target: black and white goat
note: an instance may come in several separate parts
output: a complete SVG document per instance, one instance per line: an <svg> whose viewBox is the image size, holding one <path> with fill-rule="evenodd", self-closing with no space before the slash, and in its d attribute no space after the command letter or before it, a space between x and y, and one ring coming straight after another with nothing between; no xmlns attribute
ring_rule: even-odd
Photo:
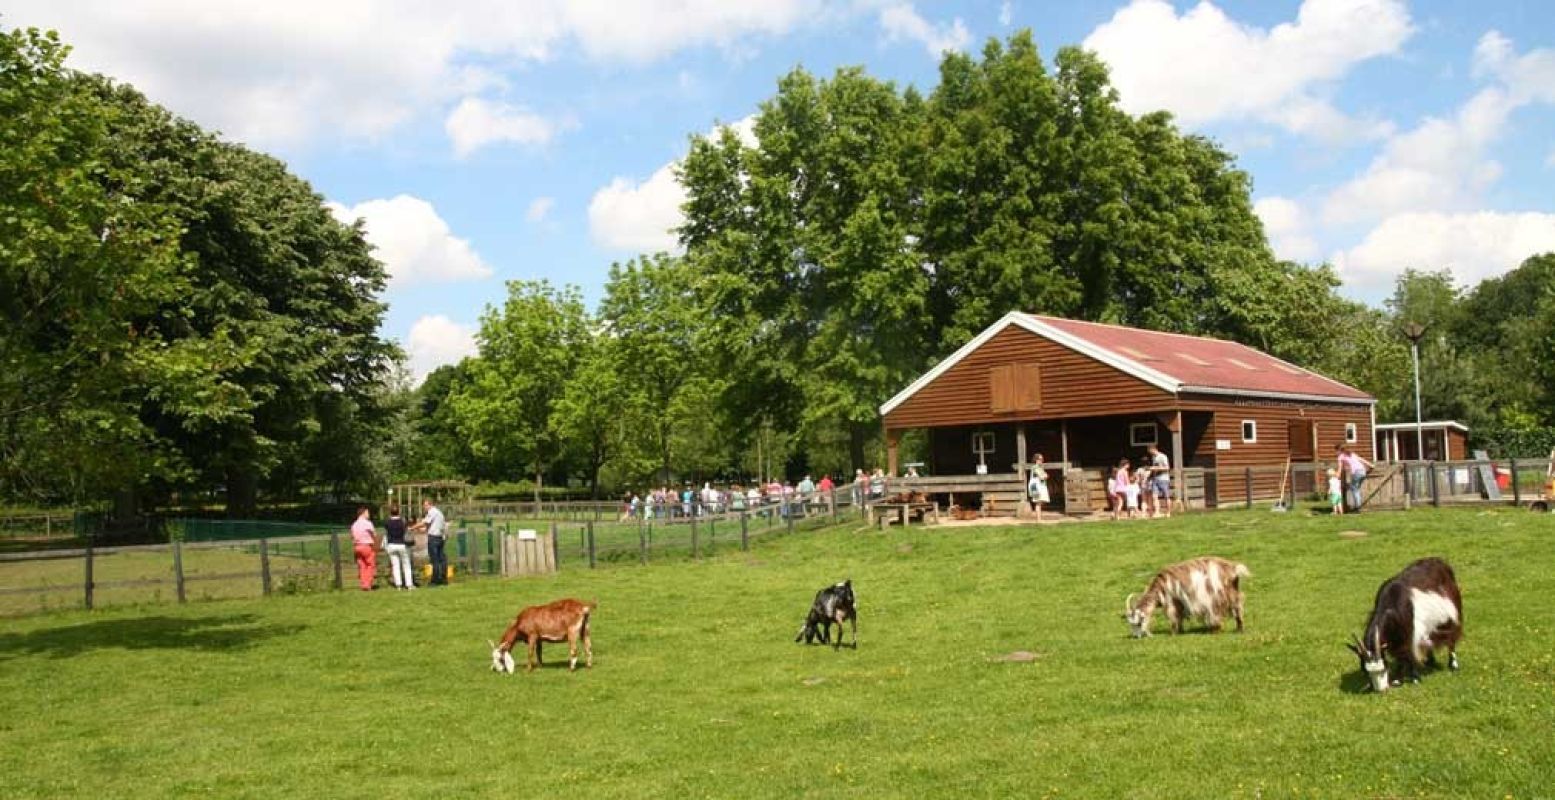
<svg viewBox="0 0 1555 800"><path fill-rule="evenodd" d="M1238 632L1243 629L1243 595L1240 581L1250 575L1245 565L1217 557L1201 557L1165 567L1156 574L1136 604L1132 593L1125 600L1124 618L1129 624L1133 638L1149 637L1152 618L1157 609L1162 610L1173 634L1180 633L1184 622L1190 617L1201 617L1210 630L1219 631L1224 617L1228 614L1234 618Z"/></svg>
<svg viewBox="0 0 1555 800"><path fill-rule="evenodd" d="M1383 693L1389 686L1389 674L1385 657L1390 656L1411 681L1418 683L1422 664L1436 665L1436 649L1448 648L1448 668L1455 671L1460 667L1455 648L1462 634L1462 599L1452 568L1443 559L1432 557L1417 560L1380 586L1363 636L1352 640L1347 646L1358 658L1373 690Z"/></svg>
<svg viewBox="0 0 1555 800"><path fill-rule="evenodd" d="M856 600L851 584L851 578L820 590L815 597L804 623L794 641L809 644L817 640L823 643L831 643L830 627L835 622L838 627L834 649L842 647L842 622L849 621L852 627L852 648L858 649Z"/></svg>

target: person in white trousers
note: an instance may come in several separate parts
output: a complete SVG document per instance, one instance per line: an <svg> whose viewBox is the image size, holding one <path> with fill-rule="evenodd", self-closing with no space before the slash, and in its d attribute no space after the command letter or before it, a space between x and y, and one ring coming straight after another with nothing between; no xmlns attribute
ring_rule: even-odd
<svg viewBox="0 0 1555 800"><path fill-rule="evenodd" d="M392 503L389 508L389 516L385 523L386 532L385 550L390 560L392 583L396 589L415 590L410 549L407 538L405 521L401 518L399 506Z"/></svg>

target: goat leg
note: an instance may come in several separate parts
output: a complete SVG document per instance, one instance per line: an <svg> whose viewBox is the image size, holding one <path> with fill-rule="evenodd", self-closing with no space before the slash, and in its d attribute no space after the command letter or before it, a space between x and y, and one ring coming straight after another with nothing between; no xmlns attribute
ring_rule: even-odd
<svg viewBox="0 0 1555 800"><path fill-rule="evenodd" d="M537 663L537 653L539 642L539 635L533 635L528 637L527 646L526 671L531 673L535 670Z"/></svg>
<svg viewBox="0 0 1555 800"><path fill-rule="evenodd" d="M586 624L582 632L583 643L587 668L592 668L592 659L591 634Z"/></svg>
<svg viewBox="0 0 1555 800"><path fill-rule="evenodd" d="M576 628L568 629L569 661L569 671L575 671L576 667L579 632Z"/></svg>

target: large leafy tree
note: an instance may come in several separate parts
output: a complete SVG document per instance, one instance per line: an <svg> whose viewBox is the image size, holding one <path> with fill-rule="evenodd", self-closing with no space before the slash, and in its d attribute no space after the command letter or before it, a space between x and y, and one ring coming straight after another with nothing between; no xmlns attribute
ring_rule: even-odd
<svg viewBox="0 0 1555 800"><path fill-rule="evenodd" d="M567 385L589 345L590 323L579 292L574 286L558 289L545 281L509 281L507 299L501 307L488 307L482 316L478 338L480 358L471 363L469 381L449 398L460 435L468 442L481 477L509 479L523 473L533 476L537 502L545 477L567 450L556 417Z"/></svg>

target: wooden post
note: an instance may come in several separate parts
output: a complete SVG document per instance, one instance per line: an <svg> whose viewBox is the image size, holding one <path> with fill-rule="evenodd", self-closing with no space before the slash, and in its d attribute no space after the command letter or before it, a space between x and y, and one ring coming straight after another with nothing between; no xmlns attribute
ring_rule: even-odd
<svg viewBox="0 0 1555 800"><path fill-rule="evenodd" d="M694 560L699 559L699 531L697 518L694 514L690 520L691 540L691 553Z"/></svg>
<svg viewBox="0 0 1555 800"><path fill-rule="evenodd" d="M480 557L477 551L477 541L475 533L467 524L459 531L466 546L467 568L468 577L472 579L477 576L480 562Z"/></svg>
<svg viewBox="0 0 1555 800"><path fill-rule="evenodd" d="M1520 485L1518 479L1518 473L1517 460L1511 457L1509 465L1512 489L1514 501L1514 506L1521 506Z"/></svg>
<svg viewBox="0 0 1555 800"><path fill-rule="evenodd" d="M590 569L596 568L596 549L594 531L594 521L587 522L585 531L587 546L588 560Z"/></svg>
<svg viewBox="0 0 1555 800"><path fill-rule="evenodd" d="M260 538L259 543L261 566L262 589L265 596L271 595L272 583L268 547L268 543L266 539Z"/></svg>
<svg viewBox="0 0 1555 800"><path fill-rule="evenodd" d="M1435 460L1428 463L1428 475L1430 483L1430 492L1431 502L1434 507L1439 507L1440 503L1437 468Z"/></svg>
<svg viewBox="0 0 1555 800"><path fill-rule="evenodd" d="M1186 480L1184 475L1182 429L1183 421L1181 410L1174 413L1172 431L1172 466L1175 473L1174 480L1175 494L1181 503L1182 510L1188 511Z"/></svg>
<svg viewBox="0 0 1555 800"><path fill-rule="evenodd" d="M827 499L829 514L834 524L837 517L836 490L834 486L827 494Z"/></svg>
<svg viewBox="0 0 1555 800"><path fill-rule="evenodd" d="M1067 419L1060 420L1061 448L1061 460L1067 465L1071 466L1070 461L1068 431Z"/></svg>
<svg viewBox="0 0 1555 800"><path fill-rule="evenodd" d="M94 548L89 542L85 548L84 567L84 598L85 608L89 610L94 607Z"/></svg>
<svg viewBox="0 0 1555 800"><path fill-rule="evenodd" d="M746 511L742 509L739 516L741 535L741 551L748 551L749 547L748 517Z"/></svg>
<svg viewBox="0 0 1555 800"><path fill-rule="evenodd" d="M559 548L559 533L558 522L552 521L550 524L552 559L552 564L553 568L560 563Z"/></svg>
<svg viewBox="0 0 1555 800"><path fill-rule="evenodd" d="M1251 466L1245 469L1245 505L1247 509L1251 509L1253 504L1253 475Z"/></svg>
<svg viewBox="0 0 1555 800"><path fill-rule="evenodd" d="M334 572L333 579L333 588L340 591L343 587L342 562L341 556L340 537L339 533L331 533L330 548Z"/></svg>
<svg viewBox="0 0 1555 800"><path fill-rule="evenodd" d="M897 474L898 462L898 454L900 438L900 432L889 429L885 429L885 435L887 450L887 475L894 478Z"/></svg>
<svg viewBox="0 0 1555 800"><path fill-rule="evenodd" d="M1018 421L1015 426L1016 430L1017 472L1021 488L1022 500L1017 503L1017 516L1023 518L1030 515L1030 503L1026 501L1025 492L1028 479L1028 461L1026 431L1026 424ZM904 513L903 520L903 527L906 528L906 517Z"/></svg>
<svg viewBox="0 0 1555 800"><path fill-rule="evenodd" d="M789 507L788 512L785 516L787 533L792 534L794 527L794 518L793 509Z"/></svg>
<svg viewBox="0 0 1555 800"><path fill-rule="evenodd" d="M172 542L173 563L177 600L181 604L186 602L186 595L185 578L182 564L181 551L181 541L176 539Z"/></svg>
<svg viewBox="0 0 1555 800"><path fill-rule="evenodd" d="M640 563L644 565L648 564L648 555L647 534L645 525L639 520L640 557Z"/></svg>

